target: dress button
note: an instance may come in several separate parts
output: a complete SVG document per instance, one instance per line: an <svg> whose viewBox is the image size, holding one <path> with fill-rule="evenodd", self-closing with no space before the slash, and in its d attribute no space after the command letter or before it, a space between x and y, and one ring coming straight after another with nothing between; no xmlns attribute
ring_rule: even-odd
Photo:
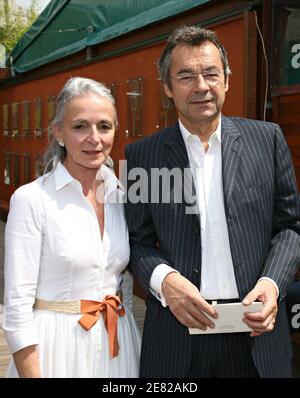
<svg viewBox="0 0 300 398"><path fill-rule="evenodd" d="M200 269L196 268L194 270L193 268L193 273L198 276L200 275Z"/></svg>
<svg viewBox="0 0 300 398"><path fill-rule="evenodd" d="M197 224L194 228L194 232L199 235L200 233L200 229L198 225Z"/></svg>

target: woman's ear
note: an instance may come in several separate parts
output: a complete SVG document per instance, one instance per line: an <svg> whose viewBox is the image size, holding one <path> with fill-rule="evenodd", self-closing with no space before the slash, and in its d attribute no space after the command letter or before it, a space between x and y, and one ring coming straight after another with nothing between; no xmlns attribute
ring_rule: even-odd
<svg viewBox="0 0 300 398"><path fill-rule="evenodd" d="M53 124L51 127L52 132L53 136L58 142L61 145L60 143L63 142L62 134L60 129L58 125L59 124Z"/></svg>

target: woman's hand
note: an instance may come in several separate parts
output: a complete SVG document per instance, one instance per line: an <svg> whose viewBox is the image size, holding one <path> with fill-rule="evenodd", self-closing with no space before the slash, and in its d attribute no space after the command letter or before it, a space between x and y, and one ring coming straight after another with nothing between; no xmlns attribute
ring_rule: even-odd
<svg viewBox="0 0 300 398"><path fill-rule="evenodd" d="M24 348L18 351L13 354L14 361L19 374L20 378L40 378L41 376L39 362L37 347L36 345L32 345Z"/></svg>

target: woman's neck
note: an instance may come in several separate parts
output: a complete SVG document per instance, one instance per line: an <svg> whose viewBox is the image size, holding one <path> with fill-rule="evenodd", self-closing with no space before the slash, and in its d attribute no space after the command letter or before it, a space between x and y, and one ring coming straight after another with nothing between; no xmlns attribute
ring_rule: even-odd
<svg viewBox="0 0 300 398"><path fill-rule="evenodd" d="M92 169L84 167L80 165L76 165L72 164L66 160L64 163L64 165L72 177L79 181L81 183L84 195L87 196L96 190L97 187L101 181L97 181L96 177L97 175L98 169Z"/></svg>

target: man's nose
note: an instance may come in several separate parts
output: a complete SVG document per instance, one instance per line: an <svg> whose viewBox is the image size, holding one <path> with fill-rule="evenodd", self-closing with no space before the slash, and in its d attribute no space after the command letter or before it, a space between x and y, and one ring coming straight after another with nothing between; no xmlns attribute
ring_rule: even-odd
<svg viewBox="0 0 300 398"><path fill-rule="evenodd" d="M195 88L202 91L206 91L209 90L209 85L206 80L204 76L200 73L195 77L194 88Z"/></svg>

